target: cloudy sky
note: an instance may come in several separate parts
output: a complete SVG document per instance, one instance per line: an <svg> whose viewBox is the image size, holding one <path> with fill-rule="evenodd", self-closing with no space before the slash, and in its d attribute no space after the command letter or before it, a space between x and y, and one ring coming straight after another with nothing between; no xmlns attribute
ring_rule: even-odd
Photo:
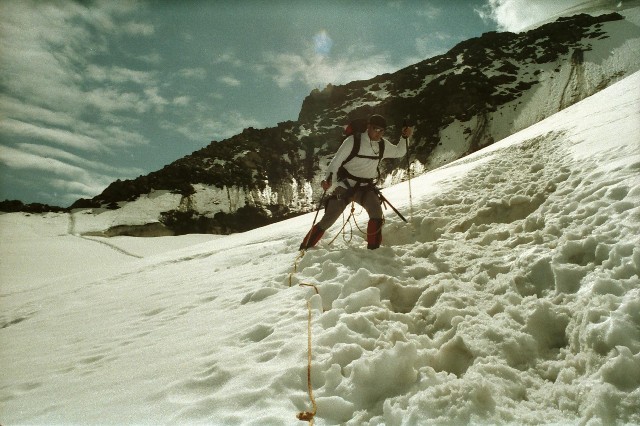
<svg viewBox="0 0 640 426"><path fill-rule="evenodd" d="M459 42L492 30L517 31L584 1L578 0L371 0L364 2L337 0L312 1L206 0L161 1L107 0L1 0L0 5L0 198L67 206L79 198L90 198L100 193L111 181L142 176L215 141L237 134L245 127L273 127L279 122L296 119L303 99L312 89L362 79L397 70L448 50Z"/></svg>

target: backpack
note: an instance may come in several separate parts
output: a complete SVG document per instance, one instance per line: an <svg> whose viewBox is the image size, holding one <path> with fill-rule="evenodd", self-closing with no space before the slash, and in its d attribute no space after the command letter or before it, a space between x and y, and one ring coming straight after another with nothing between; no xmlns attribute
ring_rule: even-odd
<svg viewBox="0 0 640 426"><path fill-rule="evenodd" d="M380 138L378 156L373 156L359 155L361 139L361 134L367 130L368 122L367 118L359 118L351 121L346 127L343 133L343 141L350 136L353 136L354 140L353 147L350 153L340 166L337 172L337 177L339 180L350 179L359 182L367 182L371 179L365 179L351 175L343 166L356 157L363 158L374 159L378 159L378 181L380 177L379 165L384 156L385 142L384 138Z"/></svg>

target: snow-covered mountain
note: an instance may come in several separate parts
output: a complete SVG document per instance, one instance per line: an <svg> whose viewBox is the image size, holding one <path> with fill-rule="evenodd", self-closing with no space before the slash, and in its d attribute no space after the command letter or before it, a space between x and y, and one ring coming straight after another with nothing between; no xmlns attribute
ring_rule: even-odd
<svg viewBox="0 0 640 426"><path fill-rule="evenodd" d="M310 381L317 425L541 424L640 424L640 71L550 117L486 148L412 180L412 198L405 182L383 190L388 199L411 218L408 225L388 211L381 249L367 251L358 228L329 244L343 224L336 224L317 248L298 258L296 248L314 218L309 214L251 231L227 236L197 235L152 238L92 237L80 234L101 220L106 228L115 222L114 216L82 213L31 215L16 213L0 215L0 366L0 423L5 424L235 424L272 425L305 424L296 420L297 412L313 410L307 382L309 341L311 346ZM142 202L126 206L128 224L148 215ZM364 223L367 214L356 211L356 223Z"/></svg>
<svg viewBox="0 0 640 426"><path fill-rule="evenodd" d="M351 119L375 112L384 114L391 125L387 134L392 139L397 137L401 123L406 117L416 124L411 154L412 168L415 175L449 163L517 132L583 99L640 69L640 8L637 1L614 8L620 12L595 16L584 14L559 19L522 33L490 33L461 43L448 52L393 73L370 79L313 91L304 101L297 121L279 123L276 128L248 129L227 140L216 142L157 171L135 179L115 182L93 200L79 200L73 207L100 214L111 207L109 228L102 229L103 221L97 219L91 231L100 235L157 235L194 232L226 233L246 230L311 210L319 197L319 183L325 175L324 169L340 143L343 126ZM405 163L390 161L386 163L384 187L406 179Z"/></svg>

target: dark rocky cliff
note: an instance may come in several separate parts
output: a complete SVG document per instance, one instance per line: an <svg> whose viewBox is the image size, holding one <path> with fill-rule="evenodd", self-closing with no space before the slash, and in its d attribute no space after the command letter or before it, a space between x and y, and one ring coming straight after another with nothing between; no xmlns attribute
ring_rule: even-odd
<svg viewBox="0 0 640 426"><path fill-rule="evenodd" d="M524 33L493 32L462 42L445 54L428 59L393 73L381 75L371 79L312 91L304 100L297 120L280 123L274 127L262 129L247 128L240 134L222 141L213 141L207 146L156 171L132 180L116 181L94 198L78 200L71 208L119 208L161 190L175 195L175 207L159 211L158 220L177 233L196 232L228 233L249 229L312 209L327 160L339 146L344 125L352 118L378 113L384 115L390 124L387 134L394 141L404 118L416 124L410 157L417 170L428 170L477 150L594 93L624 75L627 70L596 70L598 84L576 82L576 70L585 60L585 54L608 36L606 26L624 18L615 13L597 17L582 15L561 19ZM557 99L556 105L537 107L535 96ZM405 162L395 161L385 162L386 173L392 173ZM204 201L207 197L214 200L213 204Z"/></svg>

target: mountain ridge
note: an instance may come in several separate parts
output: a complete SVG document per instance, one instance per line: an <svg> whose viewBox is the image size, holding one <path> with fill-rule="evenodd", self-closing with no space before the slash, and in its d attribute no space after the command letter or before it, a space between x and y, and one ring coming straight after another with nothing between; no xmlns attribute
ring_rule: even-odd
<svg viewBox="0 0 640 426"><path fill-rule="evenodd" d="M163 224L172 233L229 233L247 230L309 211L317 200L319 184L329 159L340 144L343 126L352 118L378 112L387 116L389 135L398 134L401 121L406 117L416 123L411 155L413 174L433 169L467 155L520 130L596 92L640 68L638 60L619 61L611 58L631 39L637 46L640 30L617 12L598 16L582 14L560 19L523 33L493 32L461 42L448 52L394 72L359 81L312 91L303 101L298 120L279 123L274 127L259 129L250 128L223 141L212 141L209 145L144 176L112 183L100 194L90 200L80 199L70 207L98 214L106 209L121 210L142 205L149 210L147 222L133 225ZM404 160L386 162L384 186L405 179ZM123 222L128 215L123 213L113 226L133 224Z"/></svg>

